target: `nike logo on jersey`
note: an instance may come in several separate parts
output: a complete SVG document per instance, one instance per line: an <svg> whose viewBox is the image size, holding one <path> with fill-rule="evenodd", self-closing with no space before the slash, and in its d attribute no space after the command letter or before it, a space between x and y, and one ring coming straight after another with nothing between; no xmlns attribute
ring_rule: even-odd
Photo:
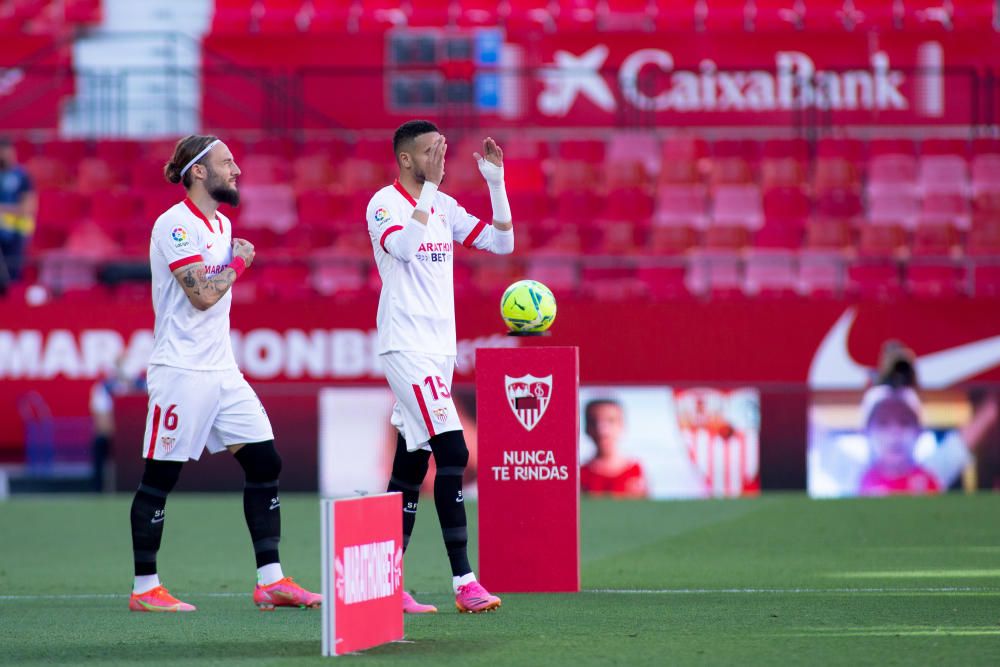
<svg viewBox="0 0 1000 667"><path fill-rule="evenodd" d="M213 246L213 244L209 243L211 244L206 244L206 249L211 249Z"/></svg>
<svg viewBox="0 0 1000 667"><path fill-rule="evenodd" d="M1000 336L995 336L917 357L915 367L921 387L927 389L941 389L949 387L976 376L1000 364ZM847 344L851 328L856 318L856 309L852 307L845 311L823 339L812 361L809 372L809 386L814 389L860 389L867 386L873 370L856 362L851 356Z"/></svg>

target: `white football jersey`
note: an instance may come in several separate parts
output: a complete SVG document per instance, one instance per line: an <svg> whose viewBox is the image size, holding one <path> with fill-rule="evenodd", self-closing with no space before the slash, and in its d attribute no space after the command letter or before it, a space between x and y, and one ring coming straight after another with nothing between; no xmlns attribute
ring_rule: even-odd
<svg viewBox="0 0 1000 667"><path fill-rule="evenodd" d="M405 262L393 257L386 248L387 239L410 223L416 203L398 181L378 191L369 202L366 215L376 263L382 280L382 286L377 315L377 353L382 354L394 351L417 351L434 355L456 355L453 260L454 243L492 251L494 227L470 214L451 197L437 191L423 240L412 260Z"/></svg>
<svg viewBox="0 0 1000 667"><path fill-rule="evenodd" d="M195 308L173 274L174 270L200 261L205 264L207 276L211 277L223 271L232 260L232 227L228 218L219 212L211 223L188 198L162 213L153 226L150 248L153 305L155 316L153 351L149 363L191 370L223 370L237 367L230 340L230 313L232 290L228 291L217 303L204 311Z"/></svg>

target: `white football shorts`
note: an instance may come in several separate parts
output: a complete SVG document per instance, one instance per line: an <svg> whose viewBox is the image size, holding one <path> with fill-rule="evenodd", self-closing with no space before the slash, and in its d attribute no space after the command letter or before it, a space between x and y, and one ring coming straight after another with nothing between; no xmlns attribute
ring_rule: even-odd
<svg viewBox="0 0 1000 667"><path fill-rule="evenodd" d="M214 454L232 445L261 442L273 439L273 432L263 405L240 371L236 369L217 371L195 371L160 365L150 365L147 377L149 400L142 454L143 458L167 461L199 460L204 447Z"/></svg>
<svg viewBox="0 0 1000 667"><path fill-rule="evenodd" d="M392 415L391 422L403 436L406 441L408 451L415 451L422 448L429 449L428 441L433 435L463 429L451 395L451 389L455 360L455 356L430 355L413 352L390 352L380 356L386 377L396 399Z"/></svg>

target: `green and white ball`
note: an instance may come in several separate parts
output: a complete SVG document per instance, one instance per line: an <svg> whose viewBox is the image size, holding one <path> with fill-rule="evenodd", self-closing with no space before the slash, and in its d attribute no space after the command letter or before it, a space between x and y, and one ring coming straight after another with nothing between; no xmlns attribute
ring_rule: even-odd
<svg viewBox="0 0 1000 667"><path fill-rule="evenodd" d="M553 293L542 283L532 280L521 280L510 285L505 291L501 300L501 316L510 330L517 333L537 333L545 331L550 327L556 316L557 307Z"/></svg>

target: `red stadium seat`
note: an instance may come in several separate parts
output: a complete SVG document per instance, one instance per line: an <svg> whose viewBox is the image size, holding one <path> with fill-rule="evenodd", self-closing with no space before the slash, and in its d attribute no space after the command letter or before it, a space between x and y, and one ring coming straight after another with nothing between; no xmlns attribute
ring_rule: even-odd
<svg viewBox="0 0 1000 667"><path fill-rule="evenodd" d="M395 27L404 26L408 23L410 5L399 0L357 0L356 6L358 7L355 20L360 31L380 31Z"/></svg>
<svg viewBox="0 0 1000 667"><path fill-rule="evenodd" d="M906 193L913 192L916 184L917 172L917 160L910 155L894 154L874 156L870 161L869 166L867 189L870 196L888 192L895 193Z"/></svg>
<svg viewBox="0 0 1000 667"><path fill-rule="evenodd" d="M920 161L920 167L918 181L923 192L953 194L965 196L969 191L969 172L967 162L959 155L933 155L923 157Z"/></svg>
<svg viewBox="0 0 1000 667"><path fill-rule="evenodd" d="M248 185L241 187L241 206L243 210L240 217L241 226L247 228L268 229L280 234L289 230L296 225L297 219L295 196L291 186L280 184L271 185Z"/></svg>
<svg viewBox="0 0 1000 667"><path fill-rule="evenodd" d="M802 30L805 26L807 3L802 0L754 0L751 15L754 28L757 32L779 31Z"/></svg>
<svg viewBox="0 0 1000 667"><path fill-rule="evenodd" d="M348 158L340 162L336 180L338 188L342 193L349 194L360 192L367 193L369 198L378 190L387 185L391 184L392 180L383 162L374 162L360 159Z"/></svg>
<svg viewBox="0 0 1000 667"><path fill-rule="evenodd" d="M523 268L518 260L507 257L486 254L477 257L473 267L472 281L475 288L483 295L491 295L502 294L507 287L524 275Z"/></svg>
<svg viewBox="0 0 1000 667"><path fill-rule="evenodd" d="M921 141L920 148L920 153L922 157L935 156L952 155L967 159L969 156L969 150L970 146L968 140L960 139L931 138Z"/></svg>
<svg viewBox="0 0 1000 667"><path fill-rule="evenodd" d="M565 224L577 224L581 221L599 219L603 217L606 200L588 187L583 189L565 190L556 195L555 202L555 215L557 219Z"/></svg>
<svg viewBox="0 0 1000 667"><path fill-rule="evenodd" d="M667 185L688 184L693 185L699 182L700 176L696 162L682 159L665 161L660 168L659 173L658 182L662 185Z"/></svg>
<svg viewBox="0 0 1000 667"><path fill-rule="evenodd" d="M252 12L253 8L259 4L256 0L216 0L214 4L214 11L212 23L212 32L222 34L244 34L250 31Z"/></svg>
<svg viewBox="0 0 1000 667"><path fill-rule="evenodd" d="M685 282L688 289L692 294L700 296L727 297L739 296L742 292L743 282L742 264L739 253L734 251L706 249L708 250L693 250L689 255Z"/></svg>
<svg viewBox="0 0 1000 667"><path fill-rule="evenodd" d="M856 192L850 189L839 189L819 193L815 202L815 209L818 214L828 217L843 218L852 218L862 214L863 208L860 197Z"/></svg>
<svg viewBox="0 0 1000 667"><path fill-rule="evenodd" d="M991 192L1000 192L1000 154L982 154L975 157L972 162L972 173L971 182L973 194L977 196L983 193Z"/></svg>
<svg viewBox="0 0 1000 667"><path fill-rule="evenodd" d="M76 186L81 193L90 194L104 192L120 184L117 170L113 170L109 163L100 158L85 158L77 164L77 173Z"/></svg>
<svg viewBox="0 0 1000 667"><path fill-rule="evenodd" d="M750 184L753 180L752 173L749 164L745 159L738 157L724 157L720 158L714 158L711 162L710 182L713 186L741 184Z"/></svg>
<svg viewBox="0 0 1000 667"><path fill-rule="evenodd" d="M622 187L611 190L606 197L603 217L609 220L618 221L629 221L643 227L649 226L653 214L654 202L653 198L645 188L639 187Z"/></svg>
<svg viewBox="0 0 1000 667"><path fill-rule="evenodd" d="M564 191L584 189L594 190L602 185L601 171L597 164L580 160L557 160L553 161L550 185L550 191L552 195L558 195Z"/></svg>
<svg viewBox="0 0 1000 667"><path fill-rule="evenodd" d="M557 29L576 32L587 31L596 29L596 23L599 0L553 0L559 10L556 19Z"/></svg>
<svg viewBox="0 0 1000 667"><path fill-rule="evenodd" d="M672 300L690 296L685 283L685 267L681 264L676 265L663 265L639 266L636 271L636 277L644 286L644 290L653 300L664 301Z"/></svg>
<svg viewBox="0 0 1000 667"><path fill-rule="evenodd" d="M48 248L61 247L66 241L70 231L85 220L89 213L89 200L76 192L65 190L38 189L38 212L36 218L36 228L33 243L37 248Z"/></svg>
<svg viewBox="0 0 1000 667"><path fill-rule="evenodd" d="M971 295L977 297L989 297L993 298L1000 297L1000 265L993 259L976 262L971 268Z"/></svg>
<svg viewBox="0 0 1000 667"><path fill-rule="evenodd" d="M292 169L293 175L292 180L294 188L298 192L310 189L330 187L335 182L333 164L330 157L325 154L313 154L296 157L292 163Z"/></svg>
<svg viewBox="0 0 1000 667"><path fill-rule="evenodd" d="M843 250L853 245L852 240L852 226L848 219L838 218L814 217L807 222L805 246L811 249L832 249Z"/></svg>
<svg viewBox="0 0 1000 667"><path fill-rule="evenodd" d="M866 157L867 153L865 145L862 141L856 139L838 138L827 137L822 139L817 142L817 158L838 158L847 160L852 163L861 163Z"/></svg>
<svg viewBox="0 0 1000 667"><path fill-rule="evenodd" d="M868 145L868 153L871 159L881 156L890 155L901 155L916 156L916 145L914 141L909 139L893 138L886 138L884 137L871 140Z"/></svg>
<svg viewBox="0 0 1000 667"><path fill-rule="evenodd" d="M494 0L464 0L457 5L458 11L456 19L457 25L464 27L491 27L499 25L502 14L506 15L507 6Z"/></svg>
<svg viewBox="0 0 1000 667"><path fill-rule="evenodd" d="M676 186L661 186L657 192L656 212L653 219L655 225L675 227L689 227L695 229L703 229L708 226L707 203L706 189L702 186L692 185L678 185Z"/></svg>
<svg viewBox="0 0 1000 667"><path fill-rule="evenodd" d="M809 145L807 141L803 139L774 139L763 142L762 155L764 159L793 159L801 163L807 162L810 157Z"/></svg>
<svg viewBox="0 0 1000 667"><path fill-rule="evenodd" d="M508 0L509 12L505 19L506 28L521 31L529 31L540 30L552 33L555 29L555 24L552 0Z"/></svg>
<svg viewBox="0 0 1000 667"><path fill-rule="evenodd" d="M854 163L847 159L839 157L821 157L815 161L815 170L812 182L813 190L817 195L822 195L828 192L839 190L857 191L860 186L860 180Z"/></svg>
<svg viewBox="0 0 1000 667"><path fill-rule="evenodd" d="M910 192L884 192L877 195L872 195L869 202L869 219L873 225L878 226L897 225L910 230L916 223L920 212L919 207L919 202L915 195Z"/></svg>
<svg viewBox="0 0 1000 667"><path fill-rule="evenodd" d="M771 189L765 193L763 199L764 225L755 240L755 245L777 245L783 247L798 247L801 243L802 235L810 212L811 204L804 190L798 186Z"/></svg>
<svg viewBox="0 0 1000 667"><path fill-rule="evenodd" d="M712 226L720 226L743 227L749 229L759 229L763 223L763 211L760 190L756 185L724 185L714 188L713 199Z"/></svg>
<svg viewBox="0 0 1000 667"><path fill-rule="evenodd" d="M846 269L847 265L843 251L838 250L806 249L799 252L797 288L799 292L810 296L835 297L840 296L846 288Z"/></svg>
<svg viewBox="0 0 1000 667"><path fill-rule="evenodd" d="M915 228L911 254L915 257L938 257L959 256L962 251L960 234L955 226L947 224L922 224Z"/></svg>
<svg viewBox="0 0 1000 667"><path fill-rule="evenodd" d="M142 203L138 196L135 192L125 189L115 189L96 194L90 198L90 217L103 229L111 234L127 232L136 229L142 229L147 240L151 226L143 225L141 215Z"/></svg>
<svg viewBox="0 0 1000 667"><path fill-rule="evenodd" d="M949 224L963 230L968 229L971 221L968 201L964 195L940 193L930 193L924 198L922 212L917 220L917 224Z"/></svg>
<svg viewBox="0 0 1000 667"><path fill-rule="evenodd" d="M240 169L239 184L241 188L250 185L261 185L284 184L289 183L291 179L291 172L288 162L284 158L263 154L258 155L251 153L237 162Z"/></svg>
<svg viewBox="0 0 1000 667"><path fill-rule="evenodd" d="M851 0L849 4L845 2L845 24L849 30L860 30L880 32L898 29L902 27L903 13L902 1L898 0L893 0L889 2L882 0Z"/></svg>
<svg viewBox="0 0 1000 667"><path fill-rule="evenodd" d="M796 292L798 281L798 274L796 266L796 255L792 250L778 249L754 249L749 251L745 259L745 271L743 289L748 296L790 296Z"/></svg>
<svg viewBox="0 0 1000 667"><path fill-rule="evenodd" d="M84 140L58 140L44 144L44 154L49 157L61 160L69 166L78 162L89 155L91 151L91 147L89 142Z"/></svg>
<svg viewBox="0 0 1000 667"><path fill-rule="evenodd" d="M47 156L38 155L27 159L24 163L25 168L31 177L35 189L52 188L59 188L65 186L68 182L66 164L60 159Z"/></svg>
<svg viewBox="0 0 1000 667"><path fill-rule="evenodd" d="M612 32L619 31L651 31L655 25L653 18L656 9L651 0L606 0L598 5L597 23L600 30Z"/></svg>
<svg viewBox="0 0 1000 667"><path fill-rule="evenodd" d="M365 271L367 263L359 257L347 255L339 248L324 248L313 252L310 256L310 262L312 266L309 283L318 294L325 296L343 295L347 293L356 293L364 290L367 282Z"/></svg>
<svg viewBox="0 0 1000 667"><path fill-rule="evenodd" d="M861 227L858 248L858 255L862 257L886 259L900 256L906 252L907 248L905 233L901 227L893 225L877 225L869 224Z"/></svg>
<svg viewBox="0 0 1000 667"><path fill-rule="evenodd" d="M691 33L704 30L706 9L705 2L692 2L688 0L653 0L656 7L656 29L659 31L679 33Z"/></svg>
<svg viewBox="0 0 1000 667"><path fill-rule="evenodd" d="M875 263L860 263L849 266L847 270L847 292L865 299L872 299L886 301L898 299L903 293L903 287L899 267L894 263L887 260Z"/></svg>
<svg viewBox="0 0 1000 667"><path fill-rule="evenodd" d="M996 256L1000 257L1000 216L977 216L974 220L969 233L966 249L967 255L981 257Z"/></svg>
<svg viewBox="0 0 1000 667"><path fill-rule="evenodd" d="M698 235L694 227L684 226L658 226L650 229L647 247L647 254L654 256L677 255L683 254L698 246Z"/></svg>
<svg viewBox="0 0 1000 667"><path fill-rule="evenodd" d="M973 140L972 145L972 153L974 157L984 155L1000 155L1000 138L986 137L981 137Z"/></svg>
<svg viewBox="0 0 1000 667"><path fill-rule="evenodd" d="M599 163L604 161L606 153L606 146L604 141L594 140L564 140L558 143L557 156L563 160L582 161L595 163Z"/></svg>
<svg viewBox="0 0 1000 667"><path fill-rule="evenodd" d="M419 26L440 27L453 24L459 15L460 8L450 0L417 0L411 3L408 22L409 26Z"/></svg>
<svg viewBox="0 0 1000 667"><path fill-rule="evenodd" d="M354 0L312 0L312 11L309 23L309 31L313 33L341 33L349 29L356 29L355 16L356 11Z"/></svg>
<svg viewBox="0 0 1000 667"><path fill-rule="evenodd" d="M806 165L795 158L765 158L761 164L761 184L765 191L772 188L778 188L797 187L805 181Z"/></svg>
<svg viewBox="0 0 1000 667"><path fill-rule="evenodd" d="M94 143L95 157L105 160L116 170L131 169L133 165L142 156L142 143L137 141L102 139Z"/></svg>
<svg viewBox="0 0 1000 667"><path fill-rule="evenodd" d="M906 273L906 281L909 292L915 296L926 298L953 298L965 293L966 279L964 267L951 261L945 260L935 261L913 261L908 265Z"/></svg>

